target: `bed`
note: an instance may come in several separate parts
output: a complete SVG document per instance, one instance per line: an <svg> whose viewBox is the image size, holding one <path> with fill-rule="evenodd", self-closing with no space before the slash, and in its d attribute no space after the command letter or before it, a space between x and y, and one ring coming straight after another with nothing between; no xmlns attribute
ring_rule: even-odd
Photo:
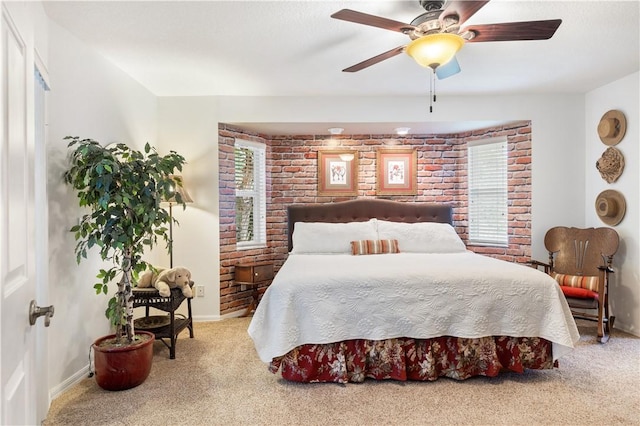
<svg viewBox="0 0 640 426"><path fill-rule="evenodd" d="M522 372L526 369L550 369L557 365L557 360L572 349L580 337L567 303L555 280L536 269L476 254L467 250L452 226L452 207L445 205L426 203L407 203L375 199L360 199L327 204L293 205L288 207L288 234L289 256L265 293L252 319L248 330L260 358L274 374L280 371L284 379L299 382L361 382L367 379L385 379L433 381L442 376L460 380L479 375L495 376L505 371Z"/></svg>

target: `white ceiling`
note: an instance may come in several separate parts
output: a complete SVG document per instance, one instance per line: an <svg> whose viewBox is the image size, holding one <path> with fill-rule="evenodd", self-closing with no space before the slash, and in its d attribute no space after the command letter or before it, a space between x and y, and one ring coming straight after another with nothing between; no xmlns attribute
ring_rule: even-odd
<svg viewBox="0 0 640 426"><path fill-rule="evenodd" d="M45 2L45 9L50 18L96 49L157 96L428 96L428 72L404 53L356 73L342 73L342 69L408 42L408 37L399 33L329 18L332 13L347 8L408 23L424 11L416 1L320 1L217 1ZM492 0L465 24L483 24L560 18L563 22L552 39L544 41L521 41L466 44L457 57L463 72L437 83L438 95L530 94L535 93L584 93L640 69L640 17L638 1L516 1ZM469 130L480 123L458 124L458 130Z"/></svg>

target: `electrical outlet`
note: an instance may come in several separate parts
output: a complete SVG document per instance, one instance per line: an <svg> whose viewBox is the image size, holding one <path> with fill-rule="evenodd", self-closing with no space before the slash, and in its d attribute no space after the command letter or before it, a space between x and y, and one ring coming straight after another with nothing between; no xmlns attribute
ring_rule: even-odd
<svg viewBox="0 0 640 426"><path fill-rule="evenodd" d="M197 297L204 297L205 295L205 289L203 285L198 285L197 287L196 285L197 293Z"/></svg>

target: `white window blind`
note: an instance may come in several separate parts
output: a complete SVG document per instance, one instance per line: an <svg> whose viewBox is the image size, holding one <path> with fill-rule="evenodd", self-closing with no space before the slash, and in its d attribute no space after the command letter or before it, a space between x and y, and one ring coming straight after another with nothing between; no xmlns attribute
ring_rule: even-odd
<svg viewBox="0 0 640 426"><path fill-rule="evenodd" d="M258 143L236 139L235 145L235 181L236 237L238 248L249 248L266 246L266 186L265 145Z"/></svg>
<svg viewBox="0 0 640 426"><path fill-rule="evenodd" d="M468 161L469 243L479 245L508 246L508 199L507 176L507 138L492 138L473 142L468 144Z"/></svg>

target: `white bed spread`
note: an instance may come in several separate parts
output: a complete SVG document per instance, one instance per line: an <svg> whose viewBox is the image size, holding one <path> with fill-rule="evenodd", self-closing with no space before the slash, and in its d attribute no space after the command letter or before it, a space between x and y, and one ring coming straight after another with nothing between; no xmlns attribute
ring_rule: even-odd
<svg viewBox="0 0 640 426"><path fill-rule="evenodd" d="M488 336L541 337L553 342L553 356L556 360L572 349L580 336L568 306L555 280L535 269L468 252L448 254L425 254L409 253L356 256L340 254L334 255L290 255L264 295L254 315L248 330L262 361L268 362L300 345L329 343L352 339L378 340L399 337L430 338L444 335L471 338Z"/></svg>

